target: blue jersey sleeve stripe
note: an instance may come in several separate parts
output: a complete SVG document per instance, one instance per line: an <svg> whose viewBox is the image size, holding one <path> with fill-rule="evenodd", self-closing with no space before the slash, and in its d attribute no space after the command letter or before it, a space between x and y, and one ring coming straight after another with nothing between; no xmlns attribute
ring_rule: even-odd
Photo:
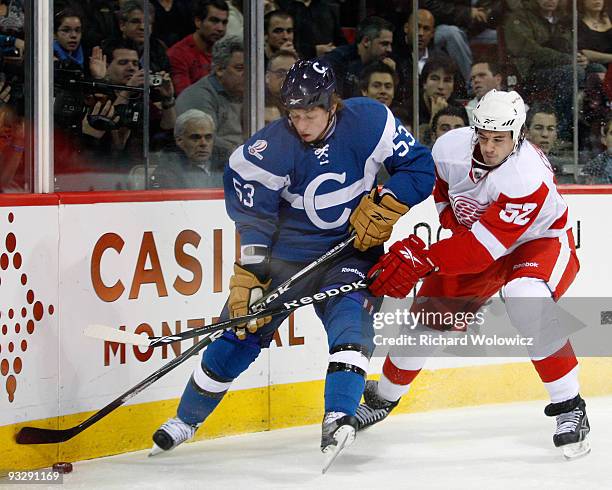
<svg viewBox="0 0 612 490"><path fill-rule="evenodd" d="M253 181L258 183L273 191L278 191L286 187L290 184L290 177L287 175L283 176L279 176L265 170L247 160L243 155L243 145L231 154L229 161L229 167L241 177L244 181Z"/></svg>

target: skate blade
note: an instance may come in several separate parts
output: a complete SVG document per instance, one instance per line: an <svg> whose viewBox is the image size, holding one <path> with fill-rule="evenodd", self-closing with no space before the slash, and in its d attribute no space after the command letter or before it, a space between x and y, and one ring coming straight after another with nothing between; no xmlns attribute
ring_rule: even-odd
<svg viewBox="0 0 612 490"><path fill-rule="evenodd" d="M152 457L158 455L158 454L166 452L166 451L161 448L154 443L148 455L148 457Z"/></svg>
<svg viewBox="0 0 612 490"><path fill-rule="evenodd" d="M334 439L337 441L337 445L330 445L323 449L325 457L324 463L322 469L322 474L325 474L326 472L333 463L344 448L349 446L354 442L356 431L352 426L346 425L339 427L334 435Z"/></svg>
<svg viewBox="0 0 612 490"><path fill-rule="evenodd" d="M585 439L579 442L562 446L563 457L567 460L573 460L587 455L591 450L589 439Z"/></svg>

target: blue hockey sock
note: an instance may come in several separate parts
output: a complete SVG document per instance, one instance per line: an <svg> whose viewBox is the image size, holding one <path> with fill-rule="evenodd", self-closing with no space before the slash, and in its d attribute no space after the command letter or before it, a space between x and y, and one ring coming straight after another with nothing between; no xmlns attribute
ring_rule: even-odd
<svg viewBox="0 0 612 490"><path fill-rule="evenodd" d="M326 378L325 393L325 411L328 412L334 411L346 413L350 415L354 415L359 404L365 385L365 380L363 376L357 373L342 371L339 371L327 374Z"/></svg>
<svg viewBox="0 0 612 490"><path fill-rule="evenodd" d="M178 417L183 421L189 424L193 425L202 423L215 409L222 399L225 392L215 396L211 396L212 394L205 394L200 391L195 384L191 377L188 383L181 398L177 413Z"/></svg>

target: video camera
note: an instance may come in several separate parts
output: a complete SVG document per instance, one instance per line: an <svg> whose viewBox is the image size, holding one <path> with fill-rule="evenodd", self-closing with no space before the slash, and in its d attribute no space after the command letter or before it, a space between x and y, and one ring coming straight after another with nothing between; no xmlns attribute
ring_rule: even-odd
<svg viewBox="0 0 612 490"><path fill-rule="evenodd" d="M87 114L89 123L93 128L104 131L122 128L136 129L142 125L143 103L142 96L143 88L126 86L90 80L86 80L83 71L71 61L60 61L55 64L54 78L55 92L54 115L55 121L58 126L68 129L80 130L82 120ZM132 97L127 103L114 106L113 120L103 116L91 115L91 110L98 101L104 104L108 100L114 100L118 90L129 92ZM150 87L160 86L163 82L162 76L158 74L150 74ZM152 92L151 100L156 101L156 92ZM112 121L119 115L118 122Z"/></svg>

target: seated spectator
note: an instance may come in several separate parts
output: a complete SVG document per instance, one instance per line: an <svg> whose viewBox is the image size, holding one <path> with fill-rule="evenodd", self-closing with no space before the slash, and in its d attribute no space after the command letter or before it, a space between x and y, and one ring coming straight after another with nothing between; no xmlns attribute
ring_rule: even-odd
<svg viewBox="0 0 612 490"><path fill-rule="evenodd" d="M509 14L504 26L505 40L510 59L524 78L522 85L528 102L535 100L543 100L553 103L560 122L559 132L564 139L570 139L573 122L572 106L573 100L573 71L572 38L571 26L563 19L558 0L525 0L525 8ZM585 68L589 60L578 51L576 58L578 69L578 81L581 86L585 77Z"/></svg>
<svg viewBox="0 0 612 490"><path fill-rule="evenodd" d="M271 58L268 61L265 75L266 101L269 101L271 105L280 105L280 93L282 85L291 66L296 62L298 58L293 52L281 50L273 54Z"/></svg>
<svg viewBox="0 0 612 490"><path fill-rule="evenodd" d="M155 10L155 23L153 27L153 33L155 37L160 39L168 49L177 42L193 32L192 14L190 2L183 0L152 0L153 6Z"/></svg>
<svg viewBox="0 0 612 490"><path fill-rule="evenodd" d="M496 61L476 61L471 68L471 77L470 75L472 90L475 97L468 102L466 109L469 119L469 125L473 125L473 118L472 114L478 103L483 96L492 89L501 90L503 77L500 66Z"/></svg>
<svg viewBox="0 0 612 490"><path fill-rule="evenodd" d="M432 121L431 130L431 147L437 139L450 130L461 128L469 125L467 112L463 107L451 105L437 112Z"/></svg>
<svg viewBox="0 0 612 490"><path fill-rule="evenodd" d="M527 140L536 145L547 155L551 153L558 137L557 131L558 123L554 109L551 105L538 103L533 105L528 112L526 120L526 136Z"/></svg>
<svg viewBox="0 0 612 490"><path fill-rule="evenodd" d="M398 82L398 77L394 70L388 65L381 61L376 61L367 65L362 71L360 77L360 87L362 95L379 101L388 107L392 105L395 93L395 88Z"/></svg>
<svg viewBox="0 0 612 490"><path fill-rule="evenodd" d="M411 14L403 26L403 43L398 40L394 59L398 60L398 69L399 81L398 100L405 105L412 105L413 79L413 51L412 42L414 35L413 29L414 21L414 14ZM433 47L433 41L435 29L435 20L431 12L425 9L417 9L417 18L418 34L417 32L418 46L417 52L418 60L418 73L420 75L425 64L430 56L435 56L443 52Z"/></svg>
<svg viewBox="0 0 612 490"><path fill-rule="evenodd" d="M436 47L446 52L457 65L464 81L468 83L472 62L472 54L468 39L468 34L475 34L485 29L491 13L490 6L478 1L475 6L471 0L424 0L420 5L430 11L436 19L436 26L434 41Z"/></svg>
<svg viewBox="0 0 612 490"><path fill-rule="evenodd" d="M526 128L526 139L541 149L548 159L552 166L557 183L562 184L575 183L573 174L565 173L564 166L569 165L573 162L573 154L564 154L558 146L558 119L553 106L551 104L538 102L533 104L533 106L528 110L525 124Z"/></svg>
<svg viewBox="0 0 612 490"><path fill-rule="evenodd" d="M190 109L179 116L176 120L174 131L175 142L178 148L177 152L163 152L159 164L155 169L150 178L150 188L156 189L197 188L223 187L223 167L214 167L210 160L213 148L215 133L215 126L211 117L207 114L196 109Z"/></svg>
<svg viewBox="0 0 612 490"><path fill-rule="evenodd" d="M244 45L241 38L229 37L214 44L213 51L213 72L187 88L179 96L177 100L177 110L179 115L190 109L198 109L210 115L214 121L216 132L213 163L223 165L227 162L232 151L243 142L241 114L245 82L244 73Z"/></svg>
<svg viewBox="0 0 612 490"><path fill-rule="evenodd" d="M91 53L87 52L82 45L82 20L79 13L69 8L65 8L54 16L54 39L53 48L55 64L55 69L80 71L87 78L103 79L106 73L106 61L103 56L102 49L98 46L94 47Z"/></svg>
<svg viewBox="0 0 612 490"><path fill-rule="evenodd" d="M196 30L175 44L167 51L171 63L173 81L177 95L190 86L211 72L212 58L212 51L215 43L225 36L228 19L229 6L225 0L195 0L193 6L193 20Z"/></svg>
<svg viewBox="0 0 612 490"><path fill-rule="evenodd" d="M294 45L294 18L288 13L281 10L275 10L265 15L264 20L264 47L265 65L273 54L280 50L287 51L294 53L297 58L299 56Z"/></svg>
<svg viewBox="0 0 612 490"><path fill-rule="evenodd" d="M431 124L436 113L450 105L458 105L454 99L455 78L457 71L457 67L453 61L447 56L443 54L434 57L430 57L424 67L420 78L419 119L419 125L422 133L431 130Z"/></svg>
<svg viewBox="0 0 612 490"><path fill-rule="evenodd" d="M612 184L612 114L608 114L607 119L601 124L601 142L605 150L586 164L582 170L581 175L587 184Z"/></svg>
<svg viewBox="0 0 612 490"><path fill-rule="evenodd" d="M122 3L119 13L119 29L124 40L131 42L138 52L142 67L147 66L144 59L145 27L144 7L143 2L148 0L125 0ZM167 48L161 41L152 35L150 35L149 51L149 69L151 73L171 72L171 66L166 52ZM149 10L150 14L150 21L151 29L154 29L155 11L152 5Z"/></svg>
<svg viewBox="0 0 612 490"><path fill-rule="evenodd" d="M578 48L583 55L587 58L590 63L598 63L607 66L612 60L612 25L607 8L607 2L600 0L578 0L578 7L579 19L578 26Z"/></svg>
<svg viewBox="0 0 612 490"><path fill-rule="evenodd" d="M346 44L346 40L342 32L338 9L333 8L327 0L290 0L284 2L284 9L290 13L295 21L297 44L297 50L304 58L308 59L322 56L339 46Z"/></svg>
<svg viewBox="0 0 612 490"><path fill-rule="evenodd" d="M365 65L375 61L383 61L395 69L395 62L390 58L393 40L393 25L383 19L378 17L367 17L358 26L354 44L340 46L323 57L332 65L337 81L338 91L342 98L348 98L361 95L359 87L359 76Z"/></svg>

